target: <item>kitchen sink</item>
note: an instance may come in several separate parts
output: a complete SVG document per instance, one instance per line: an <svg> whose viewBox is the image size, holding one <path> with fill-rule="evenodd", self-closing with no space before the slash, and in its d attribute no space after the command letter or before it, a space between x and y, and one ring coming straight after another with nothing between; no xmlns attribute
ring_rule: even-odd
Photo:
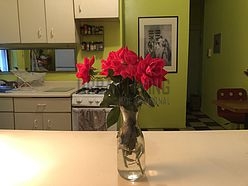
<svg viewBox="0 0 248 186"><path fill-rule="evenodd" d="M13 87L7 86L0 86L0 93L6 93L4 92L9 91L13 89Z"/></svg>
<svg viewBox="0 0 248 186"><path fill-rule="evenodd" d="M54 87L56 88L51 88L47 90L43 91L46 92L66 92L71 90L75 88L73 87Z"/></svg>

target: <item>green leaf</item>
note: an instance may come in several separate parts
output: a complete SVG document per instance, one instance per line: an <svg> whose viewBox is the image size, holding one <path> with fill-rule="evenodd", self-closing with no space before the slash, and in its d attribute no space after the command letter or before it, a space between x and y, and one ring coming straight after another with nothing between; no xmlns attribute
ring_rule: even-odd
<svg viewBox="0 0 248 186"><path fill-rule="evenodd" d="M107 127L109 127L115 124L115 122L116 124L118 120L120 115L120 109L119 107L116 107L112 108L107 117Z"/></svg>
<svg viewBox="0 0 248 186"><path fill-rule="evenodd" d="M119 105L119 91L117 87L112 83L111 85L110 83L109 89L104 93L104 97L103 100L100 105L102 107L107 107L115 105Z"/></svg>
<svg viewBox="0 0 248 186"><path fill-rule="evenodd" d="M144 102L153 107L155 107L155 105L152 99L151 100L151 96L148 94L149 93L142 88L140 88L143 99L144 97Z"/></svg>
<svg viewBox="0 0 248 186"><path fill-rule="evenodd" d="M108 78L109 76L111 80L115 83L119 83L122 79L123 78L119 75L120 76L114 76L114 71L111 69L109 69L108 72Z"/></svg>

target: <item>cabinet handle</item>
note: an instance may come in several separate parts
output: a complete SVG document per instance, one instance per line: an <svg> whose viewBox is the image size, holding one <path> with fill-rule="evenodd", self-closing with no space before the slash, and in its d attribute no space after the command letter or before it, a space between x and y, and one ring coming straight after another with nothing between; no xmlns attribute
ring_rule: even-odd
<svg viewBox="0 0 248 186"><path fill-rule="evenodd" d="M37 111L44 111L45 110L47 105L45 104L37 104Z"/></svg>
<svg viewBox="0 0 248 186"><path fill-rule="evenodd" d="M50 34L51 38L54 38L54 29L52 27Z"/></svg>
<svg viewBox="0 0 248 186"><path fill-rule="evenodd" d="M79 13L83 12L82 11L80 4L78 7Z"/></svg>
<svg viewBox="0 0 248 186"><path fill-rule="evenodd" d="M40 27L38 30L38 38L41 38L42 36L42 31Z"/></svg>
<svg viewBox="0 0 248 186"><path fill-rule="evenodd" d="M37 104L38 107L46 107L46 104Z"/></svg>
<svg viewBox="0 0 248 186"><path fill-rule="evenodd" d="M33 125L34 129L37 129L38 127L38 123L36 119L33 121Z"/></svg>
<svg viewBox="0 0 248 186"><path fill-rule="evenodd" d="M48 129L51 129L52 125L51 119L50 121L48 118L47 122L48 124L47 125Z"/></svg>

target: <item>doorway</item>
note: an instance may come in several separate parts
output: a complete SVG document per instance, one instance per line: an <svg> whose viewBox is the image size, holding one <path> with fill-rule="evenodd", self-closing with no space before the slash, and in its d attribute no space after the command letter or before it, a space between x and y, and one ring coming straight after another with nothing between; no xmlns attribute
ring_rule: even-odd
<svg viewBox="0 0 248 186"><path fill-rule="evenodd" d="M204 9L204 0L191 0L190 3L190 13L189 40L188 71L187 92L187 110L196 111L200 111L201 107L201 83L202 77L201 79L202 69L202 64L203 36L203 31Z"/></svg>

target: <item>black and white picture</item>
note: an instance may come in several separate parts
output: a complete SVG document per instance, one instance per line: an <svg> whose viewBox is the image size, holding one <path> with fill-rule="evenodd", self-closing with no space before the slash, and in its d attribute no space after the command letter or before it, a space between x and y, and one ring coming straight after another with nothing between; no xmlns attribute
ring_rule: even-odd
<svg viewBox="0 0 248 186"><path fill-rule="evenodd" d="M164 60L165 62L165 69L169 72L177 72L177 21L178 17L139 17L138 19L139 25L138 30L139 28L139 55L143 57L144 57L148 54L149 54L154 58L160 58Z"/></svg>

